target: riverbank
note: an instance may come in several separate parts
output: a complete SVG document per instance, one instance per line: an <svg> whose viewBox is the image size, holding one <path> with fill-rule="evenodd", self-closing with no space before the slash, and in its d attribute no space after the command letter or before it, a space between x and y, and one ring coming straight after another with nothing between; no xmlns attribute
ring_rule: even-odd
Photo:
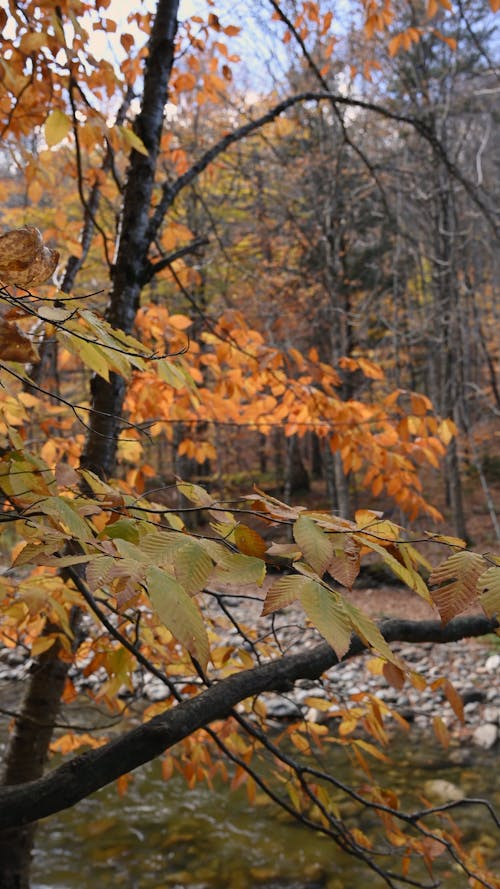
<svg viewBox="0 0 500 889"><path fill-rule="evenodd" d="M402 717L414 737L433 730L438 716L444 726L437 730L442 741L448 740L458 763L465 749L493 750L500 742L500 639L493 636L488 639L473 639L441 645L431 644L393 644L393 649L427 683L423 689L417 689L407 680L401 689L391 686L382 675L373 672L373 652L336 665L322 677L321 682L299 681L293 689L285 693L268 693L263 697L269 719L277 724L304 718L311 722L337 722L341 711L361 705L364 697L373 695ZM418 620L436 616L426 602L401 587L367 587L348 594L350 599L375 619L392 617ZM23 649L4 649L0 654L0 687L2 698L1 714L5 724L17 707L31 664ZM321 638L313 627L305 625L304 614L298 606L293 605L276 615L274 630L287 653L314 646ZM228 587L217 592L224 595L224 604L247 625L268 630L268 619L261 619L263 590L255 588L240 590ZM168 698L168 690L160 680L142 671L137 671L135 685L137 690L133 709L140 710L147 704ZM86 691L95 692L108 676L101 670L84 678L74 672L73 679L83 698ZM437 680L445 676L463 701L463 719L459 719ZM387 727L401 728L402 721L389 715L386 719ZM310 698L319 699L316 706L309 705ZM80 706L77 701L74 706L78 712Z"/></svg>

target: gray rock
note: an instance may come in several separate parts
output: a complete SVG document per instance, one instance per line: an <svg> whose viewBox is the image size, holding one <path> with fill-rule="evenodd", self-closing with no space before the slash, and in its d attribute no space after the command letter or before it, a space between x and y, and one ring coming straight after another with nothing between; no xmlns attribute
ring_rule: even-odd
<svg viewBox="0 0 500 889"><path fill-rule="evenodd" d="M484 709L483 716L484 722L494 724L500 724L500 708L493 706L489 706Z"/></svg>
<svg viewBox="0 0 500 889"><path fill-rule="evenodd" d="M265 702L268 716L277 719L281 719L292 718L297 719L300 715L301 712L299 707L291 700L276 696L270 696Z"/></svg>
<svg viewBox="0 0 500 889"><path fill-rule="evenodd" d="M484 723L476 728L473 733L472 738L476 745L486 750L492 749L497 742L499 734L498 726L491 723Z"/></svg>

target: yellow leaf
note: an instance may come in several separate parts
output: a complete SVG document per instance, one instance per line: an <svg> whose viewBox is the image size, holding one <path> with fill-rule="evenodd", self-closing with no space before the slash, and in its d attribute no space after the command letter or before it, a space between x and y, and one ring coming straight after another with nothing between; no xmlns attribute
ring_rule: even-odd
<svg viewBox="0 0 500 889"><path fill-rule="evenodd" d="M333 558L333 546L331 541L322 529L310 518L306 516L299 516L294 525L293 530L294 539L301 550L308 564L321 576Z"/></svg>
<svg viewBox="0 0 500 889"><path fill-rule="evenodd" d="M143 142L140 138L131 128L124 126L119 126L117 127L124 141L128 147L143 155L148 156L149 153Z"/></svg>
<svg viewBox="0 0 500 889"><path fill-rule="evenodd" d="M53 646L57 639L57 635L52 635L50 636L40 636L36 639L34 641L31 648L31 653L32 657L36 657Z"/></svg>
<svg viewBox="0 0 500 889"><path fill-rule="evenodd" d="M49 147L53 147L64 140L72 128L72 122L70 117L64 112L59 109L54 109L46 119L44 129L45 141Z"/></svg>

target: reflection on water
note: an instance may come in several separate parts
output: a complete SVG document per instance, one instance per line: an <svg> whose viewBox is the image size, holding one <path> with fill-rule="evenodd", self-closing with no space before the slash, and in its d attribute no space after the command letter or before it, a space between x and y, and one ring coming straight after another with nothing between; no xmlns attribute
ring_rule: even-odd
<svg viewBox="0 0 500 889"><path fill-rule="evenodd" d="M369 881L370 889L380 889L384 884L353 859L339 852L332 842L293 823L269 803L251 808L242 792L232 793L222 785L213 790L201 785L189 792L182 778L174 777L167 784L162 780L158 763L152 763L136 772L125 796L121 797L112 786L42 824L38 834L33 876L33 889L81 889L85 887L136 889L245 889L255 886L266 889L356 889ZM410 750L399 751L397 761L387 777L389 783L404 780L417 788L430 779L441 777L458 785L468 796L486 796L499 808L500 788L491 786L497 763L494 755L477 754L481 761L465 768L444 768L447 758L433 746L426 751L418 744L418 767ZM500 839L492 821L483 808L469 807L460 816L460 824L466 835L480 841L491 867L500 864ZM468 883L463 873L455 871L448 860L439 870L445 889L463 889Z"/></svg>

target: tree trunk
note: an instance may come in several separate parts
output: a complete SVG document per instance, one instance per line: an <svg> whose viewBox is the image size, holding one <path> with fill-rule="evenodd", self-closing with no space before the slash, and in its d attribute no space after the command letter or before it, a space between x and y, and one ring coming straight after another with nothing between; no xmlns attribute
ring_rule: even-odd
<svg viewBox="0 0 500 889"><path fill-rule="evenodd" d="M15 728L9 744L3 769L1 783L7 785L18 784L39 778L43 773L48 755L48 751L69 665L58 657L57 643L34 662L29 682L21 708L21 716L16 721ZM0 889L29 889L29 876L35 824L0 832Z"/></svg>
<svg viewBox="0 0 500 889"><path fill-rule="evenodd" d="M179 0L158 0L145 66L142 106L134 127L148 150L147 156L132 151L123 203L122 226L107 318L113 326L126 332L132 329L147 268L149 246L155 235L150 223L150 209L163 123L164 108L173 60ZM6 785L19 783L41 777L43 772L69 665L59 659L54 646L35 661L28 688L8 747L2 783ZM97 375L92 382L92 409L91 420L81 464L102 476L110 476L114 470L118 437L121 427L121 415L126 388L124 379L111 373L109 383ZM0 832L0 889L29 889L29 876L35 826Z"/></svg>

